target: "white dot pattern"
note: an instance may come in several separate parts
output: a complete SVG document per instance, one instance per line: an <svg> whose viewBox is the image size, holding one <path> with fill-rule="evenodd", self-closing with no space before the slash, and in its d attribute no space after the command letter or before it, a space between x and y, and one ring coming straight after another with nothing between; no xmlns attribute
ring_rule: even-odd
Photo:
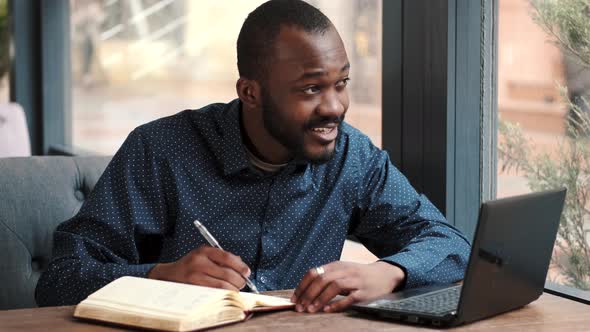
<svg viewBox="0 0 590 332"><path fill-rule="evenodd" d="M383 260L402 267L407 273L406 286L451 282L462 279L470 248L468 242L425 197L417 193L402 174L392 165L386 152L375 147L365 135L343 122L334 158L324 165L311 165L293 161L277 174L266 174L252 168L241 139L239 119L240 101L235 100L228 104L213 104L198 110L188 110L141 126L132 132L116 154L78 214L58 227L55 233L53 260L39 281L36 291L38 305L69 305L77 303L112 280L124 275L145 276L156 262L173 262L205 242L192 223L196 219L200 220L218 240L224 249L239 256L252 270L251 278L260 290L293 289L307 270L339 259L346 236L351 233Z"/></svg>

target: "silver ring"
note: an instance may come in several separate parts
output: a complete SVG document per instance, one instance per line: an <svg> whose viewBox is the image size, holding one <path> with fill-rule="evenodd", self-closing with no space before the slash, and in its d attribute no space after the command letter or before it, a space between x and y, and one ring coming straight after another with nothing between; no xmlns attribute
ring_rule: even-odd
<svg viewBox="0 0 590 332"><path fill-rule="evenodd" d="M325 273L325 271L323 267L324 266L318 266L320 267L315 267L315 270L318 276L320 276Z"/></svg>

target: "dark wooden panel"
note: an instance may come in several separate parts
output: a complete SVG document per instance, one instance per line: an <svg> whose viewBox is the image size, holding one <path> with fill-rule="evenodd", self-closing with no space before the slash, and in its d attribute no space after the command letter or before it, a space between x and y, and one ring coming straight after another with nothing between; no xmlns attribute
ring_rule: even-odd
<svg viewBox="0 0 590 332"><path fill-rule="evenodd" d="M447 151L446 147L447 127L447 1L412 0L404 2L403 55L403 96L402 171L418 191L423 192L444 214L446 207L446 169Z"/></svg>
<svg viewBox="0 0 590 332"><path fill-rule="evenodd" d="M42 71L41 76L43 81L42 90L42 99L44 119L43 144L43 153L48 154L51 145L71 145L72 128L71 119L71 80L70 31L69 27L70 19L69 0L64 0L41 1ZM53 84L58 81L62 84Z"/></svg>
<svg viewBox="0 0 590 332"><path fill-rule="evenodd" d="M402 122L403 110L402 106L403 100L402 88L403 72L403 59L402 55L403 47L403 0L389 0L383 2L383 18L382 75L382 148L388 152L393 163L398 168L402 169Z"/></svg>
<svg viewBox="0 0 590 332"><path fill-rule="evenodd" d="M9 9L11 13L11 25L14 53L10 83L11 100L20 104L25 111L31 142L31 150L34 155L43 154L43 126L41 73L41 58L40 23L40 2L33 0L14 0L9 2Z"/></svg>
<svg viewBox="0 0 590 332"><path fill-rule="evenodd" d="M479 208L481 201L481 144L482 138L481 121L482 117L481 98L481 84L482 80L481 71L481 1L457 0L456 26L456 81L455 96L456 100L455 117L455 189L454 205L455 213L455 225L472 239L477 221Z"/></svg>

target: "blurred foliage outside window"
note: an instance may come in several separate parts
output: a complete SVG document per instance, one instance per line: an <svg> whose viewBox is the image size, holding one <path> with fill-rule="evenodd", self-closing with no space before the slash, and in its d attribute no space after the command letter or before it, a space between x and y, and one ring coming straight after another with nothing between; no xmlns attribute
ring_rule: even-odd
<svg viewBox="0 0 590 332"><path fill-rule="evenodd" d="M523 174L531 191L538 191L562 187L566 187L568 191L552 259L552 266L558 273L549 273L549 280L585 291L590 291L590 105L588 96L590 91L590 0L531 0L531 14L534 20L547 34L562 52L564 70L566 74L566 86L558 86L567 113L563 120L565 124L565 132L554 151L547 151L524 135L520 125L507 121L500 121L498 156L501 163L503 172L517 171Z"/></svg>

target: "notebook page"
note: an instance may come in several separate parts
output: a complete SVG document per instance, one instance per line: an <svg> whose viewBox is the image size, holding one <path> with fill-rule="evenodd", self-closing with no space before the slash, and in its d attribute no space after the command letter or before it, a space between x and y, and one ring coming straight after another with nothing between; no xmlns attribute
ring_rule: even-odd
<svg viewBox="0 0 590 332"><path fill-rule="evenodd" d="M220 302L225 298L229 291L193 285L126 276L118 279L92 294L84 301L88 304L106 306L110 303L117 307L121 305L139 309L182 316L190 314L200 307L206 308L210 303Z"/></svg>
<svg viewBox="0 0 590 332"><path fill-rule="evenodd" d="M254 293L240 292L240 297L241 295L242 300L247 308L264 307L278 307L292 306L296 305L288 299L279 297L259 294Z"/></svg>

